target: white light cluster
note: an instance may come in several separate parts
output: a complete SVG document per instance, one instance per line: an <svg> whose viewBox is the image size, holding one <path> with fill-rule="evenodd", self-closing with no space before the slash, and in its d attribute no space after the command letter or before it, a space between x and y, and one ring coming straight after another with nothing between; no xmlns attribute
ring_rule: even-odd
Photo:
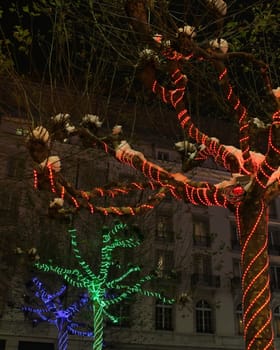
<svg viewBox="0 0 280 350"><path fill-rule="evenodd" d="M67 114L61 113L60 113L55 116L51 118L55 123L62 124L64 123L65 124L65 128L68 133L73 133L75 130L75 126L71 125L69 121L70 119L70 115L66 113Z"/></svg>
<svg viewBox="0 0 280 350"><path fill-rule="evenodd" d="M61 165L60 158L57 156L50 156L41 163L40 162L40 167L43 168L47 167L45 166L50 166L53 171L58 172L61 170Z"/></svg>
<svg viewBox="0 0 280 350"><path fill-rule="evenodd" d="M31 132L31 136L36 139L39 140L43 141L44 143L48 143L49 141L49 132L44 127L40 126L38 126Z"/></svg>
<svg viewBox="0 0 280 350"><path fill-rule="evenodd" d="M89 122L93 124L95 124L96 127L99 128L101 127L103 122L100 121L99 116L91 114L85 114L85 115L82 120L85 122Z"/></svg>
<svg viewBox="0 0 280 350"><path fill-rule="evenodd" d="M226 5L225 1L221 0L207 0L208 3L216 8L219 13L224 16L225 14L226 16L227 10L227 3Z"/></svg>
<svg viewBox="0 0 280 350"><path fill-rule="evenodd" d="M222 39L214 39L209 41L210 46L214 49L218 49L224 53L227 53L229 47L228 42L224 39L220 38Z"/></svg>
<svg viewBox="0 0 280 350"><path fill-rule="evenodd" d="M50 202L49 206L50 208L55 207L63 207L64 201L62 198L54 198L53 201Z"/></svg>
<svg viewBox="0 0 280 350"><path fill-rule="evenodd" d="M116 158L118 158L120 160L129 160L136 156L142 160L144 161L145 159L144 155L141 152L133 150L129 144L126 140L122 140L121 142L116 149Z"/></svg>
<svg viewBox="0 0 280 350"><path fill-rule="evenodd" d="M277 89L272 89L272 91L275 96L275 97L279 99L280 97L280 87L275 88Z"/></svg>
<svg viewBox="0 0 280 350"><path fill-rule="evenodd" d="M184 33L191 37L192 38L194 38L196 36L195 27L189 25L187 25L183 27L180 27L178 30L179 33Z"/></svg>

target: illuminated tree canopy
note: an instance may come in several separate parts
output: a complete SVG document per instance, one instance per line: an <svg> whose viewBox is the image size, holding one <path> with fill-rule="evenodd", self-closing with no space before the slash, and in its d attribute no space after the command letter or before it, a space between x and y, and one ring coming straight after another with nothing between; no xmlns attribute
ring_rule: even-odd
<svg viewBox="0 0 280 350"><path fill-rule="evenodd" d="M93 323L94 335L93 350L101 350L103 342L103 328L104 318L107 317L114 323L118 323L118 317L111 314L109 308L111 306L121 302L134 294L141 294L146 296L155 297L166 303L173 303L175 300L166 298L160 293L149 291L144 288L144 284L152 280L156 276L148 275L142 277L135 283L131 285L129 279L131 275L141 272L140 266L130 266L126 272L111 279L109 274L113 264L113 251L117 248L133 248L139 245L140 241L133 238L122 238L117 236L121 231L127 229L127 225L118 222L111 230L104 227L102 231L102 239L101 260L98 272L92 272L97 269L91 267L82 257L77 243L76 230L70 229L72 248L80 269L71 269L38 262L34 265L39 269L48 272L53 272L61 276L71 285L75 287L88 290L89 297L93 305Z"/></svg>
<svg viewBox="0 0 280 350"><path fill-rule="evenodd" d="M79 330L86 325L76 322L72 320L89 301L89 297L85 294L81 295L78 301L73 303L65 309L61 298L66 291L67 287L64 285L57 291L53 293L48 293L43 284L38 278L34 277L32 281L36 289L34 294L43 304L43 308L28 306L23 306L22 309L27 316L32 319L34 325L40 322L47 322L57 327L58 331L58 350L66 350L68 347L68 334L82 336L93 337L93 331L85 331ZM40 318L35 318L35 315Z"/></svg>
<svg viewBox="0 0 280 350"><path fill-rule="evenodd" d="M196 28L187 24L180 26L173 25L173 35L165 31L155 33L153 27L149 21L147 2L140 1L126 1L126 10L137 37L146 42L139 53L137 65L137 76L147 90L155 94L161 102L172 107L177 117L177 121L184 134L184 140L176 143L176 147L182 155L184 172L188 171L210 158L230 174L230 180L215 184L208 182L194 182L184 173L172 173L146 159L145 155L133 149L115 128L110 135L99 137L97 131L100 127L99 117L83 119L80 126L71 125L69 116L61 114L53 118L49 131L41 127L33 130L27 144L32 157L38 165L35 171L35 187L40 188L44 185L54 193L55 197L65 199L73 212L86 207L94 214L94 205L92 200L98 191L84 192L66 184L60 176L59 158L48 159L50 139L56 139L69 138L73 135L79 135L88 140L87 145L92 144L115 156L119 161L140 171L154 187L162 197L169 192L177 199L197 205L226 207L235 213L242 251L241 256L242 275L244 336L247 350L254 349L274 349L271 322L269 275L268 270L269 263L267 249L267 212L270 201L279 195L280 185L279 177L280 173L280 135L279 88L272 86L267 63L250 53L229 51L229 43L220 37L201 45L196 39ZM228 107L229 113L239 127L238 133L239 147L224 144L218 139L201 130L194 124L189 107L188 87L192 82L192 68L199 65L208 67L218 89L218 93ZM231 82L233 78L229 71L232 61L237 57L262 80L262 88L270 102L265 112L258 116L251 115L249 110L238 95L239 89ZM263 140L266 150L264 154L255 151L250 144L260 130L265 130L268 136ZM135 214L138 210L111 207L107 210L102 209L104 214ZM227 11L227 4L223 1L212 3L218 17L221 21ZM60 201L57 206L57 212L63 213L64 201ZM140 184L138 188L145 189L145 185ZM38 144L41 147L38 158ZM102 192L108 195L112 192Z"/></svg>
<svg viewBox="0 0 280 350"><path fill-rule="evenodd" d="M32 130L26 144L34 163L34 188L51 192L54 199L50 206L50 215L55 216L74 214L81 210L108 215L135 215L151 210L169 193L175 198L196 205L226 207L235 214L242 251L241 256L243 301L244 338L247 350L274 350L270 305L269 264L267 245L268 209L272 200L280 193L280 175L279 49L277 33L279 14L279 2L223 0L173 1L130 0L118 1L48 1L35 2L30 6L17 6L18 1L12 1L8 9L21 20L17 27L2 31L1 51L2 69L14 82L11 89L3 88L3 104L10 100L11 92L32 122ZM125 186L109 186L105 188L79 189L63 177L59 158L52 151L53 141L66 142L77 136L81 138L81 148L97 147L126 165L138 170L147 179L141 183L135 182ZM182 172L175 174L151 161L143 154L132 147L117 128L100 136L101 120L110 128L115 124L114 105L110 115L108 107L114 96L120 97L123 110L127 107L126 101L129 96L136 110L142 100L147 112L140 111L135 118L131 118L129 127L134 131L135 119L146 126L151 119L156 133L160 123L168 124L173 111L176 128L176 146L182 157ZM226 171L230 179L216 184L191 180L187 173L210 158ZM134 207L113 205L103 208L95 204L98 197L107 197L113 202L119 195L141 190L154 193L149 200ZM32 55L35 43L32 39L32 30L27 29L25 19L30 24L35 17L48 21L47 32L38 40L43 57L41 69L36 70L36 55ZM69 110L60 109L62 97L54 99L53 90L61 86L77 94L68 106L81 113L81 120L70 121ZM41 103L42 94L19 78L23 72L38 82L38 74L41 87L46 81L52 94L43 107ZM210 127L221 118L231 122L221 141ZM17 58L24 54L27 65L20 67L21 60ZM105 101L103 110L98 104L100 94ZM147 103L161 106L155 111L147 107ZM45 124L40 121L55 116ZM116 118L121 120L121 111ZM172 133L168 127L168 137ZM104 115L98 113L104 110Z"/></svg>

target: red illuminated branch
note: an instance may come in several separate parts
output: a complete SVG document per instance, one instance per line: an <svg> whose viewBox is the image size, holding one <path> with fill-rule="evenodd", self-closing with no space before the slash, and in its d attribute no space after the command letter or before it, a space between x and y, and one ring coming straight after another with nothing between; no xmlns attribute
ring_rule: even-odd
<svg viewBox="0 0 280 350"><path fill-rule="evenodd" d="M232 172L241 172L240 166L237 158L222 145L221 145L217 139L211 138L207 135L201 132L193 123L187 109L186 109L184 100L185 86L187 79L181 72L177 62L173 62L170 67L170 73L172 81L175 87L172 91L159 84L157 80L152 80L154 73L151 66L147 66L141 76L141 78L146 87L150 89L159 96L164 103L168 103L172 105L176 111L179 122L181 126L185 131L187 138L200 145L205 145L204 158L212 156L216 162Z"/></svg>
<svg viewBox="0 0 280 350"><path fill-rule="evenodd" d="M227 68L225 66L222 61L215 61L214 64L219 74L219 78L220 84L229 103L235 111L236 113L239 126L239 138L240 148L242 151L242 156L244 163L244 170L247 171L247 174L251 174L254 169L250 152L250 144L249 125L247 109L243 106L239 98L235 94L229 80Z"/></svg>
<svg viewBox="0 0 280 350"><path fill-rule="evenodd" d="M184 188L185 192L185 201L189 202L195 205L203 205L208 207L211 206L220 206L225 207L229 204L225 196L224 195L222 190L214 186L199 187L199 188L186 183Z"/></svg>
<svg viewBox="0 0 280 350"><path fill-rule="evenodd" d="M276 111L272 116L272 123L269 130L268 145L268 151L266 155L264 160L260 166L256 175L255 180L256 183L255 186L258 186L258 192L264 192L266 189L268 184L280 178L279 166L280 162L280 111ZM277 173L275 172L278 171L278 176L273 176Z"/></svg>
<svg viewBox="0 0 280 350"><path fill-rule="evenodd" d="M158 192L150 196L149 200L145 203L140 204L136 206L116 206L112 205L107 207L96 206L88 200L80 200L74 197L69 198L68 207L62 207L58 205L53 205L49 207L49 212L50 216L55 217L63 216L65 217L71 214L74 214L83 209L89 210L91 214L96 214L98 213L106 216L110 215L114 215L121 216L128 215L132 216L142 214L152 209L162 201L165 197L164 190L159 190Z"/></svg>
<svg viewBox="0 0 280 350"><path fill-rule="evenodd" d="M132 157L129 155L129 163L125 161L126 156L125 151L119 159L132 167L141 171L143 175L159 186L167 190L177 199L182 199L186 202L189 202L195 205L214 206L214 205L227 207L228 202L224 194L223 189L219 189L215 186L206 182L203 183L190 181L187 177L174 174L168 172L159 166L136 155Z"/></svg>
<svg viewBox="0 0 280 350"><path fill-rule="evenodd" d="M132 182L132 183L123 187L114 187L111 189L96 188L89 192L75 189L74 187L65 180L61 174L55 174L49 166L48 168L41 171L34 170L34 188L39 189L45 189L55 194L57 199L61 199L67 202L70 207L66 208L58 201L54 201L50 206L49 211L51 216L66 215L74 213L86 207L92 214L99 213L106 215L112 214L121 216L122 215L134 215L143 213L154 208L165 196L165 192L174 190L166 186L163 188L159 185L150 181L143 183ZM142 191L148 189L155 190L159 188L156 193L150 196L149 200L145 203L140 204L135 207L127 206L115 206L103 207L94 205L92 201L94 198L101 197L105 197L114 198L119 195L126 195L135 190Z"/></svg>

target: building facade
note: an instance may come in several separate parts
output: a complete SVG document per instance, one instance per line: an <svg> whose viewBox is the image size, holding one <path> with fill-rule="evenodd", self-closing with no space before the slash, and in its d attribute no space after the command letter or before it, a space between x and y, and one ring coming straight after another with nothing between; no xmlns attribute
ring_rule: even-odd
<svg viewBox="0 0 280 350"><path fill-rule="evenodd" d="M236 350L243 349L242 306L240 262L240 250L233 213L224 208L195 206L177 201L171 197L165 199L157 208L137 221L144 235L143 243L133 256L129 253L120 256L120 260L131 259L137 263L141 262L144 271L156 273L158 278L149 287L175 298L176 302L172 305L164 304L160 301L150 297L139 297L119 305L114 311L122 319L118 325L113 325L107 321L105 325L105 348L119 350L161 349L176 350L216 350L221 349ZM18 247L25 251L34 246L38 249L41 259L51 257L54 261L69 242L61 237L61 231L66 229L65 224L51 223L40 203L47 202L44 198L39 203L32 187L32 166L23 142L29 127L23 120L2 116L0 127L1 141L0 157L1 161L1 274L3 278L0 303L0 350L47 350L56 349L56 331L55 327L42 323L35 327L20 309L26 292L24 283L35 272L20 260L15 252ZM132 169L104 156L91 160L93 154L87 151L81 152L77 146L57 145L58 153L69 152L62 162L67 178L81 188L106 184L112 181L128 181L135 178L136 174ZM273 319L275 331L276 348L280 347L280 198L271 203L269 229L269 245ZM144 143L138 147L146 156L162 166L179 171L181 166L178 154L161 143L157 144ZM198 168L188 175L192 178L218 182L228 178L227 173L210 165ZM86 236L89 224L97 227L104 222L104 218L92 219L87 214L77 219L77 226ZM70 336L69 350L85 350L92 348L90 340L76 336ZM130 198L125 201L138 201L140 197ZM91 229L89 241L94 237Z"/></svg>

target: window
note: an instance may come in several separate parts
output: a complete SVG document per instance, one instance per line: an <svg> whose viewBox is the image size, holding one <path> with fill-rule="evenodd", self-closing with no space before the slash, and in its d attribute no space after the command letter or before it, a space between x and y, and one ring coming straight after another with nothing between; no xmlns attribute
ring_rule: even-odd
<svg viewBox="0 0 280 350"><path fill-rule="evenodd" d="M278 290L280 289L280 266L278 265L273 265L270 267L271 283L271 288L275 290L275 289Z"/></svg>
<svg viewBox="0 0 280 350"><path fill-rule="evenodd" d="M174 255L173 251L159 250L157 250L156 253L156 261L155 268L159 277L163 277L169 275L170 275L171 271L174 267Z"/></svg>
<svg viewBox="0 0 280 350"><path fill-rule="evenodd" d="M0 339L0 350L5 350L6 340Z"/></svg>
<svg viewBox="0 0 280 350"><path fill-rule="evenodd" d="M235 311L236 319L236 324L237 334L242 335L243 335L244 329L243 323L243 319L242 304L238 304Z"/></svg>
<svg viewBox="0 0 280 350"><path fill-rule="evenodd" d="M169 161L169 153L165 151L158 151L157 154L157 159L163 161Z"/></svg>
<svg viewBox="0 0 280 350"><path fill-rule="evenodd" d="M173 236L172 231L173 222L172 224L172 217L170 216L164 215L160 215L157 217L156 224L156 237L159 239L168 239L172 240Z"/></svg>
<svg viewBox="0 0 280 350"><path fill-rule="evenodd" d="M22 179L24 174L25 166L25 160L14 157L10 157L7 162L7 176L10 177L15 177L18 179Z"/></svg>
<svg viewBox="0 0 280 350"><path fill-rule="evenodd" d="M19 202L21 196L20 192L15 192L8 190L10 189L2 188L0 192L0 224L9 224L16 223L18 218Z"/></svg>
<svg viewBox="0 0 280 350"><path fill-rule="evenodd" d="M53 343L46 343L32 342L20 341L18 346L18 350L39 350L37 349L44 350L54 350L55 348Z"/></svg>
<svg viewBox="0 0 280 350"><path fill-rule="evenodd" d="M241 278L241 268L240 259L233 259L233 276L239 278Z"/></svg>
<svg viewBox="0 0 280 350"><path fill-rule="evenodd" d="M112 321L108 320L107 324L111 326L122 327L129 327L130 325L130 304L127 302L123 302L113 305L110 309L110 314L113 316L118 318L118 323L113 323Z"/></svg>
<svg viewBox="0 0 280 350"><path fill-rule="evenodd" d="M203 300L201 300L197 302L196 307L196 332L201 333L213 333L212 320L212 310L210 306L207 301Z"/></svg>
<svg viewBox="0 0 280 350"><path fill-rule="evenodd" d="M239 236L237 228L235 223L233 222L230 223L231 235L231 245L232 249L237 250L241 249L240 248Z"/></svg>
<svg viewBox="0 0 280 350"><path fill-rule="evenodd" d="M157 301L156 305L155 316L155 328L158 330L173 330L173 310L172 305L164 304L160 301Z"/></svg>
<svg viewBox="0 0 280 350"><path fill-rule="evenodd" d="M272 201L269 206L269 217L272 219L276 219L277 217L277 211L276 202L274 201Z"/></svg>
<svg viewBox="0 0 280 350"><path fill-rule="evenodd" d="M269 253L272 255L280 255L280 231L279 229L275 227L269 226L268 232L269 238Z"/></svg>
<svg viewBox="0 0 280 350"><path fill-rule="evenodd" d="M231 282L232 287L238 289L242 288L241 287L241 268L240 259L233 259L232 262L232 270L233 276Z"/></svg>
<svg viewBox="0 0 280 350"><path fill-rule="evenodd" d="M275 335L278 337L280 337L280 306L278 306L274 309L273 313L274 317L274 325Z"/></svg>
<svg viewBox="0 0 280 350"><path fill-rule="evenodd" d="M206 219L196 217L196 218L193 219L193 239L194 245L199 246L204 246L209 247L211 242L210 243L209 224L208 220L204 220Z"/></svg>
<svg viewBox="0 0 280 350"><path fill-rule="evenodd" d="M194 264L194 272L195 274L204 275L211 275L212 273L212 260L210 255L204 254L195 254L193 258Z"/></svg>
<svg viewBox="0 0 280 350"><path fill-rule="evenodd" d="M209 288L219 288L220 286L220 276L216 275L212 275L212 260L210 255L204 254L195 254L193 258L194 260L193 269L193 273L191 277L191 281L192 287L203 286Z"/></svg>
<svg viewBox="0 0 280 350"><path fill-rule="evenodd" d="M29 134L29 130L22 128L16 128L16 132L15 130L16 135L21 136L27 136Z"/></svg>

